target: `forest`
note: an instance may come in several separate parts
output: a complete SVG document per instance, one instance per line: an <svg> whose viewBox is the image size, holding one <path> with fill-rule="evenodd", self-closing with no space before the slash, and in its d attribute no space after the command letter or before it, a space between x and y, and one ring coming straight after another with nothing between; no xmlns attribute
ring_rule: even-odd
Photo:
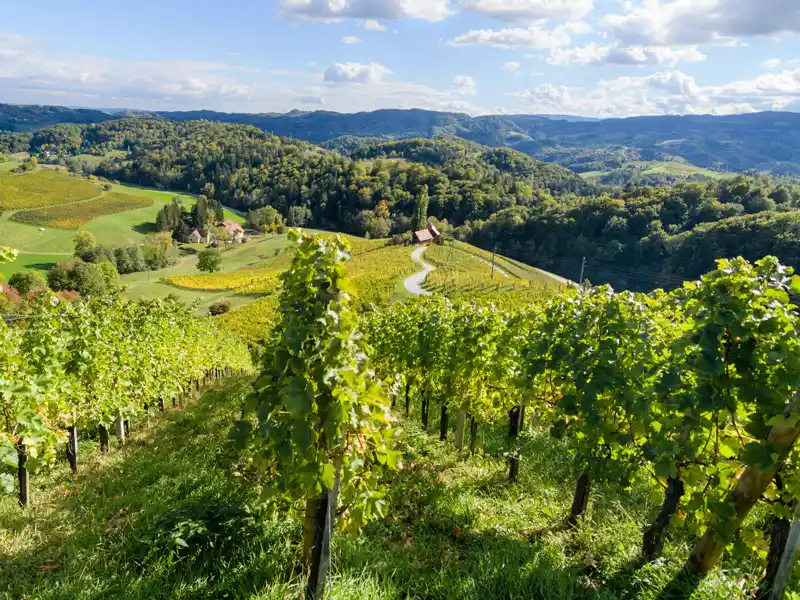
<svg viewBox="0 0 800 600"><path fill-rule="evenodd" d="M177 122L124 119L89 125L63 124L28 134L27 150L44 162L66 164L77 155L107 156L95 169L97 175L129 183L205 195L210 200L245 211L271 206L292 224L382 238L411 230L417 205L426 203L426 216L435 220L446 234L577 280L583 257L587 258L586 276L594 283L609 283L620 288L648 290L658 287L670 288L713 268L715 258L739 255L752 260L771 253L787 264L797 264L799 189L764 177L727 176L708 182L683 182L670 186L603 186L588 182L563 167L542 162L509 148L490 148L456 138L427 139L419 138L351 147L349 156L295 140L276 137L250 126L198 121ZM0 135L0 151L19 151L20 134ZM108 156L111 151L126 151L126 156Z"/></svg>

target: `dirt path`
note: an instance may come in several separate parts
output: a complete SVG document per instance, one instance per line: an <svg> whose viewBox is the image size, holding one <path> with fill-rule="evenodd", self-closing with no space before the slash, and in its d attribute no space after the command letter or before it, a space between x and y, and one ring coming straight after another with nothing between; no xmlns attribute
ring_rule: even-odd
<svg viewBox="0 0 800 600"><path fill-rule="evenodd" d="M423 270L408 277L404 282L404 286L407 291L415 296L424 295L432 295L430 292L422 288L422 284L429 273L436 268L426 263L422 260L422 256L427 247L421 246L413 251L411 255L412 260L413 260L422 266Z"/></svg>

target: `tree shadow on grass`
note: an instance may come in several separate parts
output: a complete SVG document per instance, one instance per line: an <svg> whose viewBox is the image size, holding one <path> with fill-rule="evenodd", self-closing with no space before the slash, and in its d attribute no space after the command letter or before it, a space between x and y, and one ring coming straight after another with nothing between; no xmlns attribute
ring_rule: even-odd
<svg viewBox="0 0 800 600"><path fill-rule="evenodd" d="M153 234L159 232L155 223L147 222L132 225L132 229L138 233L145 235Z"/></svg>

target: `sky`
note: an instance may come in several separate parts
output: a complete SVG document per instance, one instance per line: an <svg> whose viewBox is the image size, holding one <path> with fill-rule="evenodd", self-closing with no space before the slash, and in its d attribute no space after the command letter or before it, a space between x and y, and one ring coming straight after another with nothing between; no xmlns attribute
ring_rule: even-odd
<svg viewBox="0 0 800 600"><path fill-rule="evenodd" d="M286 112L293 109L355 112L386 108L420 108L474 114L530 113L614 117L673 114L727 114L769 110L800 111L800 0L225 0L114 0L78 0L71 2L40 0L31 6L0 0L3 17L0 21L0 102L90 107L165 110L207 109L231 112Z"/></svg>

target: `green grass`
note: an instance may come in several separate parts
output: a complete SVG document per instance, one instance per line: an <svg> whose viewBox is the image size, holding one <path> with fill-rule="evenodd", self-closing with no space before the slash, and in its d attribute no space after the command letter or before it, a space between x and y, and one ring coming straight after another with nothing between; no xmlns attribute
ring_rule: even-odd
<svg viewBox="0 0 800 600"><path fill-rule="evenodd" d="M302 529L296 517L282 510L272 516L261 511L257 500L258 482L243 475L226 437L249 382L238 379L226 389L208 391L199 402L154 418L149 430L137 421L127 446L112 445L111 455L99 456L95 439L80 438L81 474L74 481L65 463L32 479L33 506L23 512L11 497L0 500L0 598L41 600L228 599L268 600L301 597L303 581L296 567ZM441 442L412 423L406 423L405 469L390 482L386 517L368 526L359 537L337 533L333 541L332 600L504 600L511 599L571 600L656 599L687 555L688 540L674 535L660 561L635 569L642 528L655 507L645 490L625 493L601 486L594 488L587 520L573 531L553 527L568 510L572 488L572 461L562 444L539 431L524 437L519 484L507 485L502 423L494 431L483 425L480 456L459 456L449 442ZM692 595L693 600L727 600L745 597L736 585L737 574L755 565L727 560Z"/></svg>

